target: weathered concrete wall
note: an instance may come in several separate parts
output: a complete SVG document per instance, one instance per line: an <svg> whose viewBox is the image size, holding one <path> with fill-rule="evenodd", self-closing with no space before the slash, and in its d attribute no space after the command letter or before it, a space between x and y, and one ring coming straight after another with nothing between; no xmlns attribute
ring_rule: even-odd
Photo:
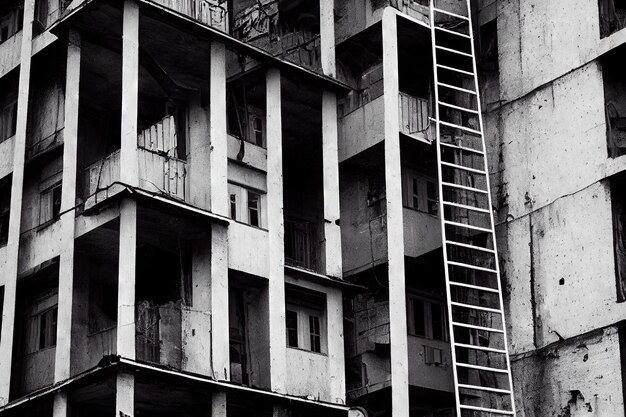
<svg viewBox="0 0 626 417"><path fill-rule="evenodd" d="M451 352L449 343L409 335L408 337L409 357L409 381L410 385L450 392L454 391ZM438 365L425 363L425 346L442 350L442 363Z"/></svg>
<svg viewBox="0 0 626 417"><path fill-rule="evenodd" d="M439 218L435 216L419 211L405 207L403 208L404 218L404 237L405 255L409 257L416 257L441 247L442 243L441 236L441 228Z"/></svg>
<svg viewBox="0 0 626 417"><path fill-rule="evenodd" d="M384 97L381 96L376 99L358 108L340 119L339 134L339 161L342 162L359 153L384 140Z"/></svg>

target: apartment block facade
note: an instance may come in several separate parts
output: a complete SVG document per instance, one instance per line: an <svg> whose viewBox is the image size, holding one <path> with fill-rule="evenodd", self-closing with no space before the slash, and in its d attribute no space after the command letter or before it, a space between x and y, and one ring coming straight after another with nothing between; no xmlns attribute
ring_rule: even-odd
<svg viewBox="0 0 626 417"><path fill-rule="evenodd" d="M9 0L0 5L0 296L3 305L0 339L0 414L22 416L377 416L454 417L455 386L442 237L437 145L430 1L419 0ZM509 337L517 416L571 415L624 416L622 308L626 299L623 188L626 85L619 66L625 40L624 9L617 0L578 0L574 3L482 0L472 3L475 43ZM465 8L465 0L437 1L452 12ZM462 377L484 381L484 373L470 371ZM482 332L475 332L475 341L490 346ZM506 335L492 348L506 349ZM443 21L452 31L458 21Z"/></svg>

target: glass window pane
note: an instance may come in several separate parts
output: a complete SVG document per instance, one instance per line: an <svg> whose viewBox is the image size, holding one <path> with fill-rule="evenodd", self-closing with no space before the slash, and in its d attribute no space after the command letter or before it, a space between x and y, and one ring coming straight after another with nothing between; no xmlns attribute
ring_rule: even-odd
<svg viewBox="0 0 626 417"><path fill-rule="evenodd" d="M249 224L253 226L260 226L259 219L259 194L249 191L248 194L248 206Z"/></svg>
<svg viewBox="0 0 626 417"><path fill-rule="evenodd" d="M433 339L440 340L444 340L444 328L443 313L441 305L435 304L431 304L432 329L432 335Z"/></svg>
<svg viewBox="0 0 626 417"><path fill-rule="evenodd" d="M414 335L425 337L426 336L425 329L425 324L424 303L422 300L414 299L413 302L414 327Z"/></svg>
<svg viewBox="0 0 626 417"><path fill-rule="evenodd" d="M297 329L298 325L297 314L295 311L286 310L286 315L287 340L288 347L298 347L298 333Z"/></svg>
<svg viewBox="0 0 626 417"><path fill-rule="evenodd" d="M320 325L320 321L319 317L310 315L309 318L310 340L310 350L314 352L321 352L321 344Z"/></svg>

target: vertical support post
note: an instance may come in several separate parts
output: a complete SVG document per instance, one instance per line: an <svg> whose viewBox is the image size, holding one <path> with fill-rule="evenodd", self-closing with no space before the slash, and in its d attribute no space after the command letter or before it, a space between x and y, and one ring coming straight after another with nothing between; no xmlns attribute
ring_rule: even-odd
<svg viewBox="0 0 626 417"><path fill-rule="evenodd" d="M335 287L330 287L327 296L327 312L328 352L329 388L331 400L336 403L345 404L345 399L346 395L345 388L345 360L343 330L343 304L342 289Z"/></svg>
<svg viewBox="0 0 626 417"><path fill-rule="evenodd" d="M337 106L336 93L324 89L322 96L322 152L323 156L324 218L324 254L326 274L338 278L342 276L341 232L339 224L340 213L339 184L338 139L337 114Z"/></svg>
<svg viewBox="0 0 626 417"><path fill-rule="evenodd" d="M402 193L401 182L401 168L398 105L399 87L398 68L397 17L391 8L385 10L382 23L383 37L383 77L385 81L384 89L385 173L387 215L387 241L388 245L390 338L391 351L392 415L399 417L409 417L408 361L408 348L404 254Z"/></svg>
<svg viewBox="0 0 626 417"><path fill-rule="evenodd" d="M332 77L336 77L335 44L335 30L334 7L334 0L320 0L320 36L321 62L322 70L325 75Z"/></svg>
<svg viewBox="0 0 626 417"><path fill-rule="evenodd" d="M6 256L6 265L0 273L5 288L2 312L3 316L0 343L0 406L5 405L9 399L14 332L19 248L24 175L26 138L32 52L32 25L34 17L35 0L25 0L21 50L16 127L14 142L13 169L11 191L10 215Z"/></svg>
<svg viewBox="0 0 626 417"><path fill-rule="evenodd" d="M73 284L74 276L74 253L75 213L73 209L76 201L77 171L78 143L79 92L81 57L81 40L78 32L71 30L69 36L69 42L67 48L67 56L65 104L62 192L61 201L61 215L60 251L58 301L57 339L55 355L55 382L60 382L70 377L71 371L72 343L72 313L74 288Z"/></svg>
<svg viewBox="0 0 626 417"><path fill-rule="evenodd" d="M190 138L189 173L189 187L190 203L199 208L206 210L210 210L211 164L211 142L208 134L209 130L209 117L208 113L202 106L200 93L191 101L189 109Z"/></svg>
<svg viewBox="0 0 626 417"><path fill-rule="evenodd" d="M134 404L134 375L123 371L118 373L116 383L116 408L115 417L132 417L135 415Z"/></svg>
<svg viewBox="0 0 626 417"><path fill-rule="evenodd" d="M139 5L133 0L125 0L123 14L122 87L122 113L121 134L120 177L123 183L138 186L137 134L139 47ZM136 269L137 217L137 203L133 200L125 199L120 202L120 232L119 255L117 342L117 354L126 358L135 359L135 291Z"/></svg>
<svg viewBox="0 0 626 417"><path fill-rule="evenodd" d="M268 320L269 324L270 381L271 391L285 393L286 366L285 299L284 266L284 235L282 137L281 86L281 74L277 68L269 68L266 77L267 139L267 163L268 217L269 267L268 302L269 306Z"/></svg>
<svg viewBox="0 0 626 417"><path fill-rule="evenodd" d="M211 417L227 417L227 394L224 392L213 392L212 396Z"/></svg>
<svg viewBox="0 0 626 417"><path fill-rule="evenodd" d="M67 393L64 391L59 391L54 394L53 410L52 417L66 417L70 415L70 411L68 402Z"/></svg>
<svg viewBox="0 0 626 417"><path fill-rule="evenodd" d="M225 45L218 42L211 42L211 51L210 90L210 139L211 143L210 166L211 173L210 178L211 208L212 212L224 216L228 216L227 159L227 128L226 105L226 80Z"/></svg>
<svg viewBox="0 0 626 417"><path fill-rule="evenodd" d="M214 377L219 380L228 380L230 376L229 339L229 330L228 263L228 231L225 226L213 223L211 237L211 312L212 334L212 357Z"/></svg>

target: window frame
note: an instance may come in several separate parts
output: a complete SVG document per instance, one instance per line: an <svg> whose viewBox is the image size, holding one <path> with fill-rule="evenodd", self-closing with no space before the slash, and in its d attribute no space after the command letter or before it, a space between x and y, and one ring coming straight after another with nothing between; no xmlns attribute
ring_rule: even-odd
<svg viewBox="0 0 626 417"><path fill-rule="evenodd" d="M229 217L236 222L248 225L255 228L264 229L266 222L264 218L264 209L266 202L266 194L264 191L242 185L232 182L228 182L229 206ZM251 194L258 196L257 201L257 209L256 207L258 221L257 225L252 224L251 220L249 203ZM233 212L235 216L233 219Z"/></svg>
<svg viewBox="0 0 626 417"><path fill-rule="evenodd" d="M427 175L410 168L402 167L403 206L407 208L415 210L434 216L438 216L439 212L439 205L438 186L436 178ZM432 184L435 193L434 197L429 195L429 184ZM417 192L414 191L414 185L417 185ZM417 200L417 205L413 204Z"/></svg>
<svg viewBox="0 0 626 417"><path fill-rule="evenodd" d="M285 324L287 340L286 344L288 348L297 349L319 354L327 355L327 332L325 315L325 311L299 305L290 301L286 305L286 318ZM291 312L296 314L297 319L296 323L297 329L297 346L291 346L289 338L289 329L287 326L287 314ZM311 318L317 319L319 324L319 334L315 334L316 337L319 337L319 350L314 350L311 344L311 336L314 335L311 331Z"/></svg>
<svg viewBox="0 0 626 417"><path fill-rule="evenodd" d="M62 182L60 179L60 174L59 174L52 177L52 183L50 186L50 181L45 181L41 184L39 196L39 226L43 226L56 221L60 217L62 192ZM58 209L55 203L55 194L58 193ZM44 204L47 206L44 212Z"/></svg>
<svg viewBox="0 0 626 417"><path fill-rule="evenodd" d="M408 326L408 334L420 338L449 343L447 310L444 303L442 300L430 298L414 294L409 294L407 298ZM415 301L422 302L423 314L424 335L417 334L416 328L415 315ZM432 314L432 310L433 306L439 306L441 313L441 323L440 325L442 338L434 338L434 326Z"/></svg>

